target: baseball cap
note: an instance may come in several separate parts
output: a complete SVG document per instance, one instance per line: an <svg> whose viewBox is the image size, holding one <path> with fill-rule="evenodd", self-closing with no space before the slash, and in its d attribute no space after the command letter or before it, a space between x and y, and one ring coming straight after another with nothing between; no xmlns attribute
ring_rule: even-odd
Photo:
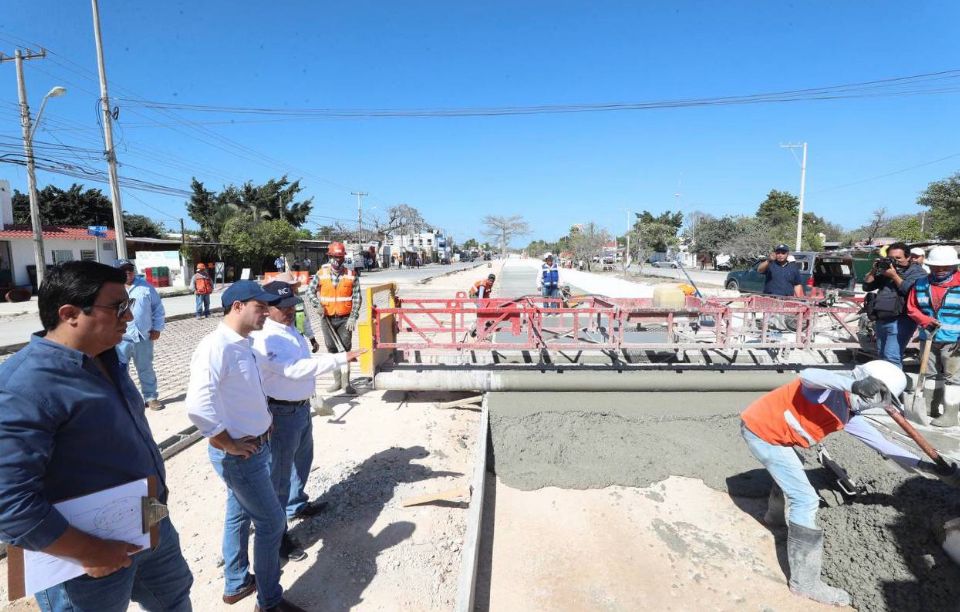
<svg viewBox="0 0 960 612"><path fill-rule="evenodd" d="M117 259L113 264L115 268L122 269L129 267L130 268L135 269L135 265L131 261L127 259Z"/></svg>
<svg viewBox="0 0 960 612"><path fill-rule="evenodd" d="M263 290L280 298L276 303L271 304L279 308L285 308L296 305L301 300L294 291L291 284L281 281L273 281L262 286Z"/></svg>
<svg viewBox="0 0 960 612"><path fill-rule="evenodd" d="M782 244L777 245L774 249L775 252L788 252L790 251L790 247L788 245L784 244L780 243Z"/></svg>
<svg viewBox="0 0 960 612"><path fill-rule="evenodd" d="M257 283L251 280L241 280L232 284L222 295L222 304L224 313L228 313L233 303L238 301L243 302L251 300L255 300L265 302L269 304L275 304L280 301L280 297L274 294L267 292Z"/></svg>
<svg viewBox="0 0 960 612"><path fill-rule="evenodd" d="M919 247L914 247L910 249L909 254L912 255L921 256L925 256L926 254L923 248Z"/></svg>

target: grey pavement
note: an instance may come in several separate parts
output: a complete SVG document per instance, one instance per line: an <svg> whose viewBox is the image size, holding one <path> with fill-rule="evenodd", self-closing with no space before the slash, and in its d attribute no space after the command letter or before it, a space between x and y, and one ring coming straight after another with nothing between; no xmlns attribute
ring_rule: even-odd
<svg viewBox="0 0 960 612"><path fill-rule="evenodd" d="M625 278L632 280L642 281L642 276L649 276L675 279L682 282L688 282L683 270L672 268L657 268L650 265L644 265L641 273L638 267L634 266L630 268ZM686 269L687 273L696 284L702 284L717 287L723 287L728 272L724 271L690 269Z"/></svg>

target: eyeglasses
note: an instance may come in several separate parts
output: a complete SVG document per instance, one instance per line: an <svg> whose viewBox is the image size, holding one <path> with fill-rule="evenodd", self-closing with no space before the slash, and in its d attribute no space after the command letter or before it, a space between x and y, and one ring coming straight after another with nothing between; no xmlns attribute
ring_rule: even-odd
<svg viewBox="0 0 960 612"><path fill-rule="evenodd" d="M95 304L90 307L115 310L116 314L118 320L123 318L126 313L131 310L136 301L136 298L129 298L120 302L115 305L99 305Z"/></svg>

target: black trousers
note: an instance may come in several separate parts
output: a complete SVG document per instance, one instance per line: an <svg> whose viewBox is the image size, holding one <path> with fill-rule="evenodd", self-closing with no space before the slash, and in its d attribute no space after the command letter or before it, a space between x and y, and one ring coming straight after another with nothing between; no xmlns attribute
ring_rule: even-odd
<svg viewBox="0 0 960 612"><path fill-rule="evenodd" d="M330 332L330 327L339 338L344 348L348 350L352 347L352 332L347 329L347 322L350 316L342 316L340 317L327 317L327 323L322 324L322 331L325 345L329 353L338 353L340 350L335 339Z"/></svg>

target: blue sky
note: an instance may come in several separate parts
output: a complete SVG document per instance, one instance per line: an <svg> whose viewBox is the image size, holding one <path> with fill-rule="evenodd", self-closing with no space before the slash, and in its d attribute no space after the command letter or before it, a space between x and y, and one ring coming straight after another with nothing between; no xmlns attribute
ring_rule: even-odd
<svg viewBox="0 0 960 612"><path fill-rule="evenodd" d="M279 108L459 108L631 102L750 94L858 82L960 68L954 25L960 20L957 2L481 2L261 2L216 0L148 3L100 0L110 96L202 105ZM262 181L288 171L315 199L313 222L356 218L355 189L368 192L366 217L403 201L461 240L478 235L483 214L521 215L532 224L532 238L556 239L574 223L592 221L622 233L626 210L700 210L714 215L752 213L770 189L799 191L799 165L779 143L808 141L807 209L849 228L862 224L881 205L893 213L919 212L915 197L928 183L960 170L958 93L931 95L600 113L443 118L300 119L153 111L121 100L118 134L121 175L186 190L193 174L214 189L227 182ZM54 55L24 64L33 111L48 88L64 84L70 93L49 103L37 139L96 149L98 139L96 62L88 1L36 0L6 4L0 30L0 51L10 54L17 44L45 45ZM175 225L185 214L183 197L125 191L124 208ZM0 64L0 136L19 137L13 63ZM19 166L0 164L0 176L25 191L25 174ZM952 155L957 157L847 187L842 186ZM40 172L40 184L70 185L73 179Z"/></svg>

